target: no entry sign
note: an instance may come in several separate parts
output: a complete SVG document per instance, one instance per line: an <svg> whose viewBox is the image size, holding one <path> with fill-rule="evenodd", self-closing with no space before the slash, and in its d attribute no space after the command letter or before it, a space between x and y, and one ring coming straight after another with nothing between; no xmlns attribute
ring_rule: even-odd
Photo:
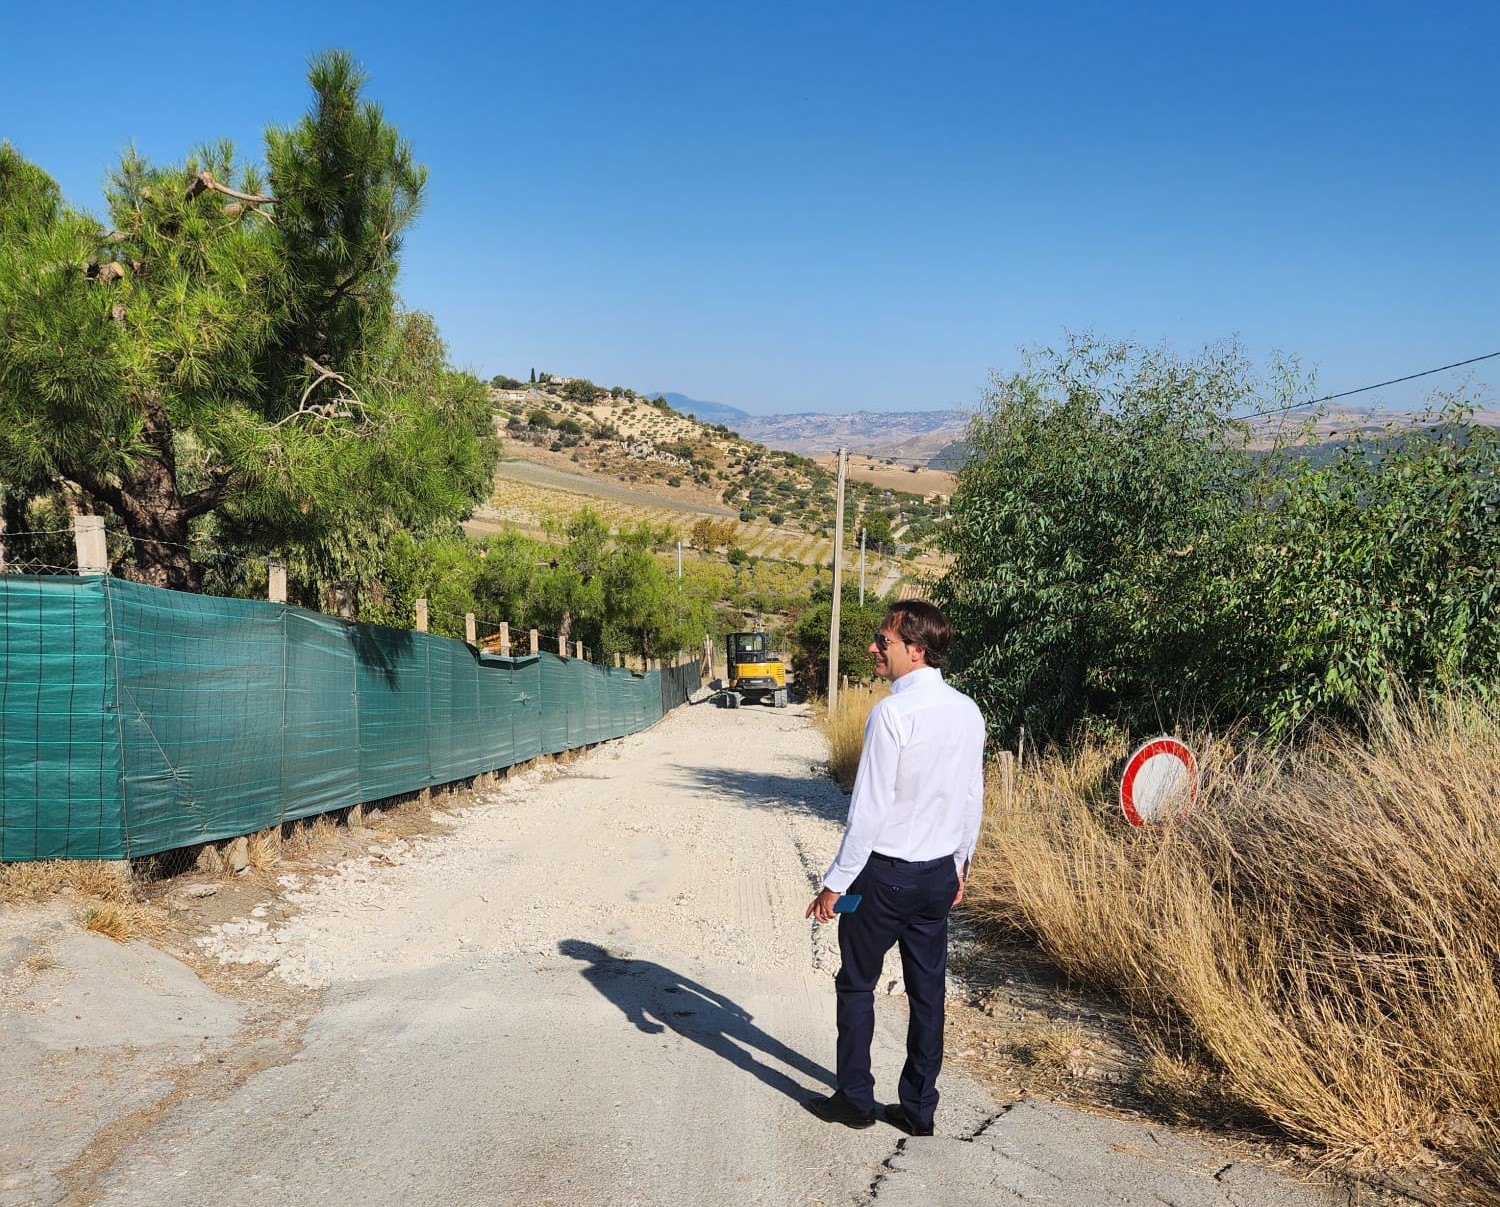
<svg viewBox="0 0 1500 1207"><path fill-rule="evenodd" d="M1198 770L1193 753L1186 744L1174 738L1162 736L1146 742L1133 753L1127 763L1121 782L1121 802L1126 818L1135 826L1178 820L1187 814L1195 802L1198 789Z"/></svg>

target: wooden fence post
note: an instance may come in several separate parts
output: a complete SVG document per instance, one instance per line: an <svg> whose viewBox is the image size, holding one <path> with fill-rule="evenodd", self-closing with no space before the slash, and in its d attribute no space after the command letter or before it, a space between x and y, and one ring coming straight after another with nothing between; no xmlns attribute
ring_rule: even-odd
<svg viewBox="0 0 1500 1207"><path fill-rule="evenodd" d="M424 633L429 631L428 599L419 597L415 602L415 625L416 631Z"/></svg>
<svg viewBox="0 0 1500 1207"><path fill-rule="evenodd" d="M584 649L582 641L575 642L575 658L582 660L584 657Z"/></svg>
<svg viewBox="0 0 1500 1207"><path fill-rule="evenodd" d="M559 656L566 659L568 655L567 646L567 638L565 634L558 637L558 652Z"/></svg>
<svg viewBox="0 0 1500 1207"><path fill-rule="evenodd" d="M999 765L1002 797L1005 807L1008 811L1013 809L1014 805L1015 777L1016 759L1012 752L1002 749L995 758Z"/></svg>
<svg viewBox="0 0 1500 1207"><path fill-rule="evenodd" d="M283 604L287 603L287 570L285 558L274 556L268 559L268 600L273 603Z"/></svg>
<svg viewBox="0 0 1500 1207"><path fill-rule="evenodd" d="M103 517L98 516L80 515L73 518L78 575L108 574L109 570Z"/></svg>

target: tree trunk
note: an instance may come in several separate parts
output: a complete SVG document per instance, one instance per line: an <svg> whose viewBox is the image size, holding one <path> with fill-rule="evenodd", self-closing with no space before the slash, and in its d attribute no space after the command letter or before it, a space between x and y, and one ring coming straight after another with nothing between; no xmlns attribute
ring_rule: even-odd
<svg viewBox="0 0 1500 1207"><path fill-rule="evenodd" d="M119 513L133 542L134 564L126 567L122 576L150 585L195 593L202 591L204 569L192 561L188 544L191 519L205 509L193 507L177 487L171 428L162 408L148 404L147 419L140 440L157 454L139 458L130 473L117 483L80 476L78 485Z"/></svg>

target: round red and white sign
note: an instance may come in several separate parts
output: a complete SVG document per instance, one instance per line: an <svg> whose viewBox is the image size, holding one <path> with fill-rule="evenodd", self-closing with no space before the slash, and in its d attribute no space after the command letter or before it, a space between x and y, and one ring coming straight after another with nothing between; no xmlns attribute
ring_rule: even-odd
<svg viewBox="0 0 1500 1207"><path fill-rule="evenodd" d="M1180 820L1185 817L1195 803L1199 785L1198 769L1194 755L1186 744L1172 737L1162 736L1146 742L1133 753L1127 763L1121 783L1121 803L1126 817L1133 826Z"/></svg>

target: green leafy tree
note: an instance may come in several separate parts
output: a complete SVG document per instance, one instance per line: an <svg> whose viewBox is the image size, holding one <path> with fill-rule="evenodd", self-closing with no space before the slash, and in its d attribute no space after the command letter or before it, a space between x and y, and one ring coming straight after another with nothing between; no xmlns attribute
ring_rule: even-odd
<svg viewBox="0 0 1500 1207"><path fill-rule="evenodd" d="M416 213L426 178L403 139L360 94L362 78L346 54L316 59L310 73L315 103L299 125L267 133L268 178L237 162L228 143L204 149L179 166L157 167L130 151L108 178L109 229L63 203L52 181L8 146L0 150L0 447L0 478L13 490L67 482L118 516L134 542L133 576L160 585L197 590L205 567L191 552L196 523L212 515L248 545L309 541L347 525L428 525L464 514L485 491L496 450L480 383L436 364L430 321L400 314L394 283L403 232Z"/></svg>
<svg viewBox="0 0 1500 1207"><path fill-rule="evenodd" d="M812 603L802 610L791 629L791 643L798 684L808 694L823 695L827 685L829 641L832 610L832 592L829 584L824 582L813 586ZM885 614L886 605L867 596L864 606L858 602L857 591L846 587L840 609L839 668L855 683L875 678L874 662L868 648Z"/></svg>
<svg viewBox="0 0 1500 1207"><path fill-rule="evenodd" d="M894 542L891 517L884 511L873 507L859 518L865 530L867 548L883 553L891 551L894 547Z"/></svg>
<svg viewBox="0 0 1500 1207"><path fill-rule="evenodd" d="M1500 432L1474 420L1470 404L1460 396L1440 396L1436 408L1415 427L1370 440L1357 433L1330 458L1301 455L1284 460L1256 518L1252 566L1241 591L1248 644L1261 653L1240 689L1246 709L1275 733L1287 733L1312 716L1355 722L1371 701L1388 701L1404 692L1469 693L1493 700L1500 680L1500 594L1495 573L1500 564Z"/></svg>
<svg viewBox="0 0 1500 1207"><path fill-rule="evenodd" d="M1085 715L1101 716L1134 727L1153 727L1184 713L1233 708L1255 656L1249 647L1241 585L1249 557L1247 524L1258 472L1232 415L1266 400L1266 389L1232 342L1184 359L1162 350L1081 337L1060 350L1031 353L1024 372L996 379L966 437L970 459L960 472L944 543L953 561L934 592L955 626L954 664L958 683L982 705L993 728L1007 738L1023 723L1038 739L1061 738Z"/></svg>
<svg viewBox="0 0 1500 1207"><path fill-rule="evenodd" d="M587 379L575 378L566 383L561 390L562 397L579 405L589 405L595 402L601 392L600 388Z"/></svg>

